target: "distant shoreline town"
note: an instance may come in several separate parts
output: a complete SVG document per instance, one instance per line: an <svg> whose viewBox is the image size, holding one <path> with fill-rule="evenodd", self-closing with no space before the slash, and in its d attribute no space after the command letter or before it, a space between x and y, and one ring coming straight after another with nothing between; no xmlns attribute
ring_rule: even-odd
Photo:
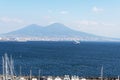
<svg viewBox="0 0 120 80"><path fill-rule="evenodd" d="M19 42L26 41L75 41L73 40L81 41L81 39L79 38L68 38L70 37L66 38L68 37L64 38L56 38L42 37L13 37L15 38L11 37L0 37L0 41L21 41Z"/></svg>
<svg viewBox="0 0 120 80"><path fill-rule="evenodd" d="M18 42L26 42L26 41L117 41L117 40L109 40L109 39L99 39L99 38L91 38L91 39L90 38L70 38L70 37L64 37L64 38L56 38L56 37L0 37L0 41L18 41ZM119 41L119 40L118 41Z"/></svg>
<svg viewBox="0 0 120 80"><path fill-rule="evenodd" d="M0 37L0 41L67 41L80 40L79 38L55 38L43 37L44 38L38 37L14 37L16 38L10 37Z"/></svg>

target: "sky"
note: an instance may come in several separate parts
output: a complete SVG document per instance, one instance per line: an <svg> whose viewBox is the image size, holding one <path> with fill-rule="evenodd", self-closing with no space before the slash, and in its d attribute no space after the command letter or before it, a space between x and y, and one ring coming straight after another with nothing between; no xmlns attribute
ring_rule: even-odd
<svg viewBox="0 0 120 80"><path fill-rule="evenodd" d="M118 38L120 38L120 4L120 0L0 0L0 34L5 33L19 29L31 24L38 24L44 26L54 23L59 22L57 23L61 23L67 26L72 29L76 30L93 34L103 36Z"/></svg>

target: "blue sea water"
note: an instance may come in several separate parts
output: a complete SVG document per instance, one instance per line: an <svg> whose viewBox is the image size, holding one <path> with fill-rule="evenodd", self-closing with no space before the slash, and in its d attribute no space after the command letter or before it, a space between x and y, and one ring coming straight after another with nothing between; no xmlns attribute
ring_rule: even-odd
<svg viewBox="0 0 120 80"><path fill-rule="evenodd" d="M20 65L22 68L22 75L29 75L30 68L32 70L32 74L34 75L38 75L38 71L40 68L41 74L42 75L47 75L62 76L66 74L71 75L87 76L94 77L100 76L100 72L102 65L104 68L104 76L115 76L120 75L120 43L118 42L81 42L80 44L76 44L73 42L51 42L43 41L39 42L0 42L0 72L2 75L2 57L6 52L9 56L12 55L14 59L15 71L17 75L19 75L19 71Z"/></svg>

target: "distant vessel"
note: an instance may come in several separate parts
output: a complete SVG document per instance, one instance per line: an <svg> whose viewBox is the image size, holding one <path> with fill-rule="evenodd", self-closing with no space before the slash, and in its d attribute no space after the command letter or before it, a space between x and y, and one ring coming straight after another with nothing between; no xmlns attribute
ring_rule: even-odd
<svg viewBox="0 0 120 80"><path fill-rule="evenodd" d="M78 40L74 40L75 44L80 44L80 41Z"/></svg>

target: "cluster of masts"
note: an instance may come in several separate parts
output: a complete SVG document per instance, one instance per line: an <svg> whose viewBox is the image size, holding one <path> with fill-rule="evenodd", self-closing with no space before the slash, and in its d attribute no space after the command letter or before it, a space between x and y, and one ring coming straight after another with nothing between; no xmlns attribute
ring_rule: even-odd
<svg viewBox="0 0 120 80"><path fill-rule="evenodd" d="M2 56L2 59L3 63L2 61L3 69L3 80L13 79L15 74L13 61L12 57L12 55L9 59L6 53L3 58Z"/></svg>
<svg viewBox="0 0 120 80"><path fill-rule="evenodd" d="M4 54L6 55L2 56L2 60L3 70L2 80L41 80L40 73L40 69L39 72L39 76L37 78L33 77L32 76L32 70L30 70L30 76L26 78L27 77L22 77L21 74L21 66L20 69L20 74L17 78L16 76L14 68L14 63L11 55L10 59L6 53ZM75 75L70 77L69 75L65 75L64 77L58 77L60 76L55 77L49 76L41 79L44 80L88 80L90 79L82 78L80 77ZM101 68L101 74L99 80L104 80L103 75L103 65ZM120 80L118 75L118 78L115 80Z"/></svg>

